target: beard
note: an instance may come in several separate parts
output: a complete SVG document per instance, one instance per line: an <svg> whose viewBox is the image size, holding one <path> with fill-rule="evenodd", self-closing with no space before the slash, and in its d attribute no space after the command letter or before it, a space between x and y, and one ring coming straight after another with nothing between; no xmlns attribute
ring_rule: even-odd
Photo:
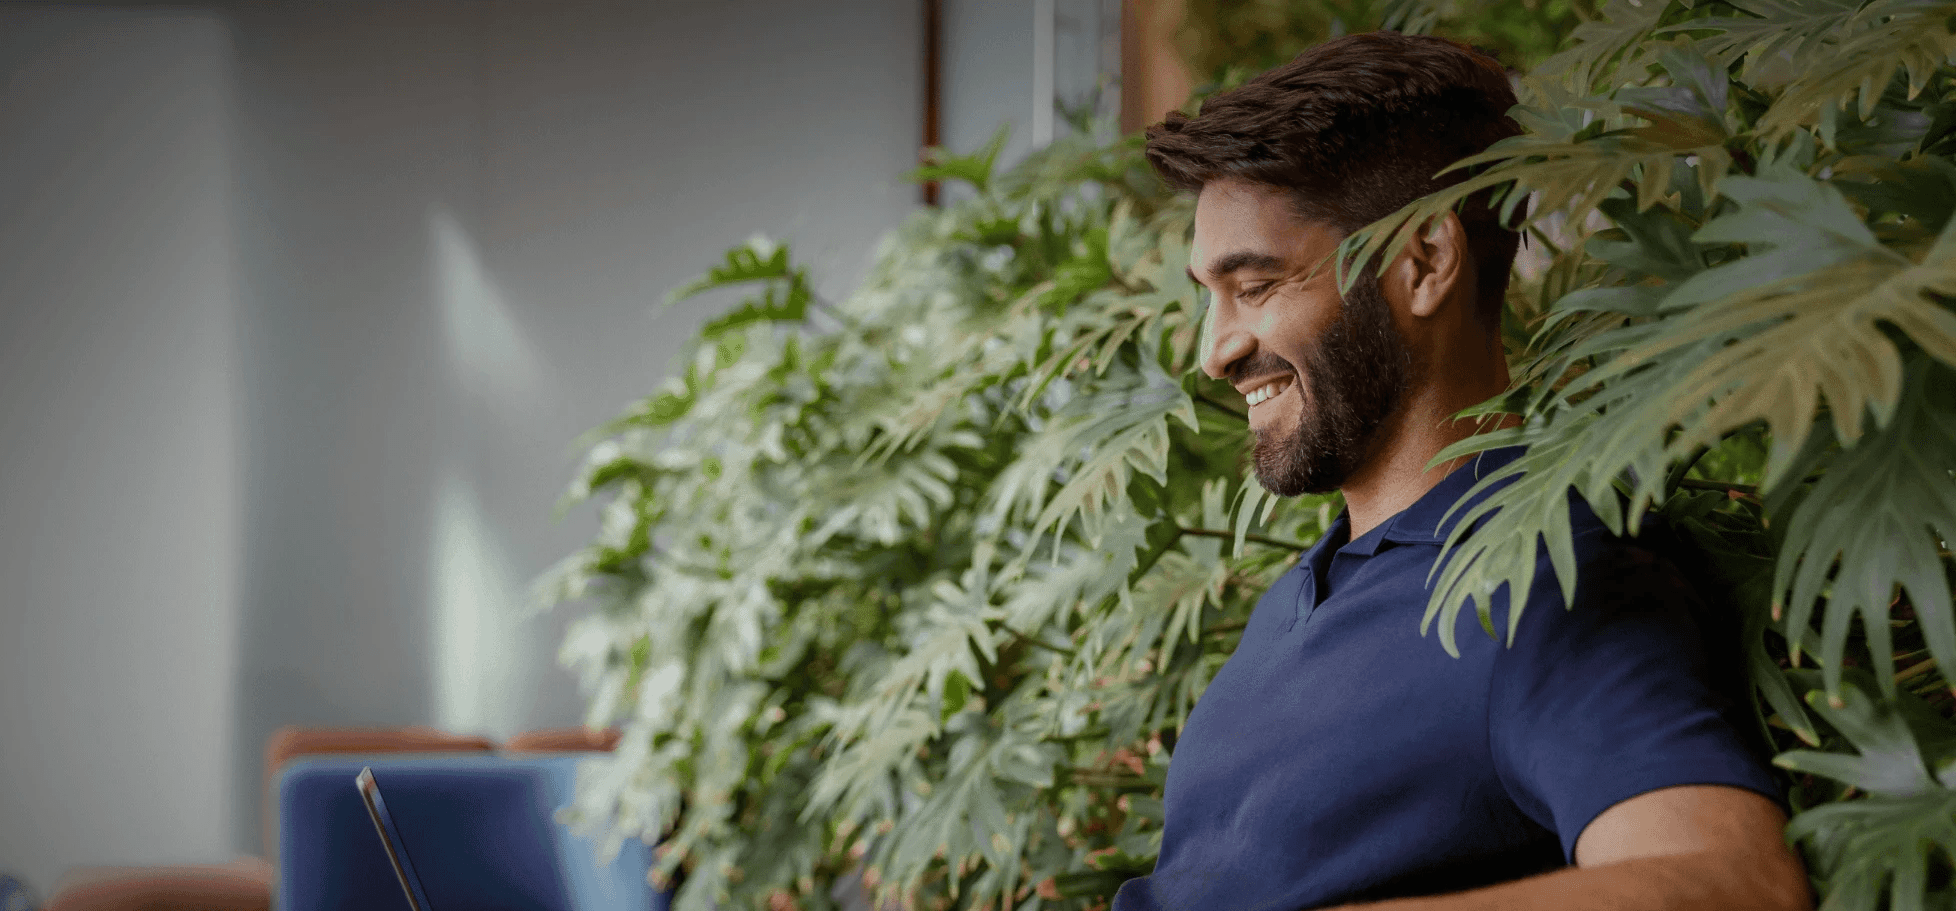
<svg viewBox="0 0 1956 911"><path fill-rule="evenodd" d="M1263 488L1281 496L1326 493L1337 489L1367 460L1379 428L1398 407L1408 385L1412 368L1410 352L1396 329L1375 275L1362 274L1344 299L1338 317L1306 355L1302 371L1273 355L1260 355L1239 368L1241 376L1257 376L1291 367L1299 389L1300 415L1295 429L1288 434L1256 433L1253 450L1254 471Z"/></svg>

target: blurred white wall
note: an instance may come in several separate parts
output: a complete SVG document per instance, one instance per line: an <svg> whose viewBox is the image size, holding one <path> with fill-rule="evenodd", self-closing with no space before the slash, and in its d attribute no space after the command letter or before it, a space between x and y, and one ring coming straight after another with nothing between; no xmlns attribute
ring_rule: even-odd
<svg viewBox="0 0 1956 911"><path fill-rule="evenodd" d="M914 162L919 123L920 24L908 0L812 4L782 0L711 3L241 3L231 14L239 89L239 238L243 273L247 539L238 758L242 766L274 726L286 723L421 723L501 737L529 728L579 723L582 703L554 659L562 619L525 616L528 581L591 535L588 512L555 523L551 512L577 461L570 442L654 387L691 331L725 296L662 312L656 302L756 230L788 240L831 294L843 294L861 272L874 240L913 207L918 191L898 178ZM254 832L256 782L240 799L239 829Z"/></svg>
<svg viewBox="0 0 1956 911"><path fill-rule="evenodd" d="M230 745L234 735L241 527L231 203L228 40L223 22L211 14L0 5L0 852L0 870L17 870L45 892L60 871L77 863L223 860L233 847Z"/></svg>
<svg viewBox="0 0 1956 911"><path fill-rule="evenodd" d="M1121 111L1121 0L943 0L941 124L938 131L944 148L959 155L977 152L1005 126L1005 143L997 162L1001 169L1016 163L1034 148L1035 119L1040 108L1054 109L1051 125L1057 138L1071 131L1054 107L1055 101L1069 108L1086 108L1112 121ZM963 183L945 189L946 203L971 195ZM1036 98L1035 89L1049 83L1053 98ZM1034 38L1044 26L1051 34L1045 43ZM1044 79L1036 72L1048 67Z"/></svg>
<svg viewBox="0 0 1956 911"><path fill-rule="evenodd" d="M919 191L904 182L921 130L921 17L914 0L726 0L716 3L428 0L409 4L301 0L272 4L0 4L0 863L45 891L72 865L221 860L259 847L262 738L278 724L434 724L493 735L579 722L581 701L554 658L562 618L523 616L529 580L593 532L588 510L555 522L551 510L577 462L571 441L656 385L683 341L725 295L662 311L658 299L757 230L789 241L830 296L847 293L877 238L913 208Z"/></svg>
<svg viewBox="0 0 1956 911"><path fill-rule="evenodd" d="M1119 112L1120 0L943 0L941 131L943 145L953 153L966 154L984 147L1002 126L1009 130L999 161L1002 167L1021 160L1033 147L1035 111L1056 99L1069 107L1090 107L1110 117ZM1036 71L1042 66L1041 53L1050 53L1052 99L1035 98ZM1052 30L1050 52L1034 40L1041 25ZM1069 132L1063 120L1055 118L1056 136ZM950 200L967 195L954 187Z"/></svg>
<svg viewBox="0 0 1956 911"><path fill-rule="evenodd" d="M946 149L964 155L983 147L1001 126L1010 130L1000 161L1016 161L1030 150L1034 56L1033 33L1036 0L943 0L941 59L941 138Z"/></svg>

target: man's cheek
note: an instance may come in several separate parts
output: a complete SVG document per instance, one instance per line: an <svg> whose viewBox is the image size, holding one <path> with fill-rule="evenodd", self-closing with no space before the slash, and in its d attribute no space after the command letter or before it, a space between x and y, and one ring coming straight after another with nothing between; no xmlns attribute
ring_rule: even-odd
<svg viewBox="0 0 1956 911"><path fill-rule="evenodd" d="M1213 358L1217 341L1216 329L1217 311L1211 295L1205 292L1199 292L1202 303L1202 314L1199 326L1197 345L1197 364L1206 364Z"/></svg>
<svg viewBox="0 0 1956 911"><path fill-rule="evenodd" d="M1260 339L1289 341L1284 338L1283 331L1285 327L1281 308L1273 304L1262 309L1256 324L1255 331Z"/></svg>

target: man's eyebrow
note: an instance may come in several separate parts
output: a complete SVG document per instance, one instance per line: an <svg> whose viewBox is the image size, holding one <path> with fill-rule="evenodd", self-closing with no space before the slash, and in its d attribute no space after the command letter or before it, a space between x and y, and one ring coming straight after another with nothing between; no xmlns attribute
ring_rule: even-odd
<svg viewBox="0 0 1956 911"><path fill-rule="evenodd" d="M1214 277L1221 278L1239 271L1254 269L1275 270L1284 267L1284 261L1278 256L1267 253L1251 251L1235 251L1219 258L1212 263L1209 270ZM1190 281L1200 284L1204 284L1197 278L1191 266L1186 269Z"/></svg>

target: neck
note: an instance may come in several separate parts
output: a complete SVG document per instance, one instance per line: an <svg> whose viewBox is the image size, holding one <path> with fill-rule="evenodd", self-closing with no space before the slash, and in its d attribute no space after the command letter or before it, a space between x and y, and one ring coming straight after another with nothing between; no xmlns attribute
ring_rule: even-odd
<svg viewBox="0 0 1956 911"><path fill-rule="evenodd" d="M1497 346L1491 359L1485 356L1474 359L1479 363L1442 365L1425 376L1446 378L1445 382L1424 381L1415 386L1390 419L1379 428L1370 458L1340 487L1349 511L1351 536L1356 539L1414 503L1470 457L1460 457L1428 468L1435 456L1454 443L1480 433L1518 423L1518 416L1502 415L1456 419L1457 413L1506 392L1509 382L1508 370Z"/></svg>

